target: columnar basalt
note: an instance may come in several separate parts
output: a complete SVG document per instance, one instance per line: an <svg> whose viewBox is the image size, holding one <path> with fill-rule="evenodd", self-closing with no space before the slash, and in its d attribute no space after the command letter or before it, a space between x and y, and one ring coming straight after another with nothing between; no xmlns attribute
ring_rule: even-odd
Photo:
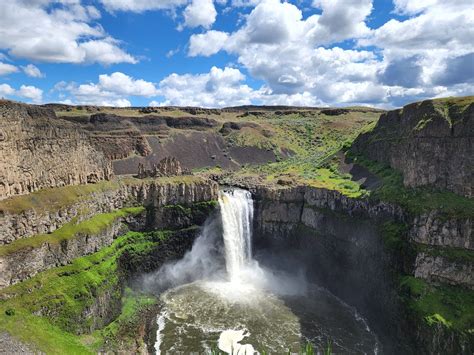
<svg viewBox="0 0 474 355"><path fill-rule="evenodd" d="M54 111L44 108L7 101L0 101L0 200L10 196L26 194L45 188L92 183L111 178L112 174L111 164L104 156L102 152L95 148L87 134L74 124L56 118Z"/></svg>

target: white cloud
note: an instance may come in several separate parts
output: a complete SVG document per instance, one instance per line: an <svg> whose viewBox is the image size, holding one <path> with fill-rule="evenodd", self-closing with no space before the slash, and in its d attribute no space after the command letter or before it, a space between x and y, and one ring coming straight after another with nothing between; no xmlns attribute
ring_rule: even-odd
<svg viewBox="0 0 474 355"><path fill-rule="evenodd" d="M108 65L118 63L137 63L137 61L134 57L129 54L125 52L117 46L117 41L110 37L106 37L106 38L98 40L91 40L80 44L80 48L84 51L84 62L98 62L102 64Z"/></svg>
<svg viewBox="0 0 474 355"><path fill-rule="evenodd" d="M245 77L238 69L226 67L224 69L213 67L208 73L196 74L171 74L160 82L160 93L166 100L159 102L154 100L149 103L149 106L161 106L166 105L189 106L218 107L235 106L251 104L260 104L273 105L277 104L307 106L325 106L325 103L317 99L308 92L292 94L274 94L270 89L265 86L257 90L253 89L244 83Z"/></svg>
<svg viewBox="0 0 474 355"><path fill-rule="evenodd" d="M150 10L156 10L171 9L186 4L189 0L99 0L107 10L112 12L119 11L130 11L139 13Z"/></svg>
<svg viewBox="0 0 474 355"><path fill-rule="evenodd" d="M380 27L372 31L371 35L358 41L359 46L375 46L381 48L386 68L385 73L399 63L407 63L407 71L402 65L397 73L399 77L397 80L421 87L428 91L432 91L436 84L442 83L441 77L448 78L443 82L447 85L452 85L463 77L465 82L473 81L472 71L467 70L474 51L474 16L472 16L472 2L464 0L443 1L439 0L427 0L416 2L401 0L396 0L395 5L398 12L412 16L403 21L392 19ZM420 80L415 84L412 79L415 64ZM380 79L385 83L391 83L383 79L391 79L384 74ZM445 71L449 69L449 80ZM454 64L448 68L449 63Z"/></svg>
<svg viewBox="0 0 474 355"><path fill-rule="evenodd" d="M304 17L300 9L296 5L275 0L257 1L255 8L245 17L241 26L231 33L212 31L190 36L188 55L193 56L210 56L222 50L237 56L239 64L246 68L251 76L265 83L259 91L261 101L270 101L270 96L289 103L300 95L300 100L321 104L366 104L388 106L404 104L408 101L431 97L447 93L474 93L463 84L474 81L469 65L474 55L474 16L470 15L473 6L466 0L456 0L449 2L438 0L426 0L418 2L395 0L396 12L410 16L405 20L391 20L377 29L370 29L365 22L372 10L372 0L314 0L312 4L323 12ZM338 48L337 43L352 39L357 43L350 49ZM236 5L249 5L245 1ZM379 47L375 51L372 46Z"/></svg>
<svg viewBox="0 0 474 355"><path fill-rule="evenodd" d="M60 82L55 85L54 89L62 94L66 93L71 96L65 99L78 104L106 106L118 106L123 107L132 106L128 96L133 96L150 97L158 95L159 91L153 83L140 79L135 79L127 75L120 72L115 72L110 75L106 74L99 75L99 79L97 83L82 84L78 85L75 83Z"/></svg>
<svg viewBox="0 0 474 355"><path fill-rule="evenodd" d="M7 97L12 95L16 92L15 91L10 85L6 84L0 84L0 96L3 97Z"/></svg>
<svg viewBox="0 0 474 355"><path fill-rule="evenodd" d="M21 97L24 98L30 99L35 103L41 103L43 91L40 89L33 86L30 86L22 85L18 91L17 90L16 95Z"/></svg>
<svg viewBox="0 0 474 355"><path fill-rule="evenodd" d="M100 25L94 22L100 17L99 11L94 7L81 5L79 1L61 1L59 6L50 6L55 0L28 1L10 0L0 2L0 49L6 50L12 56L47 62L68 63L99 62L97 63L108 64L124 62L135 63L137 60L120 48L117 41L111 38Z"/></svg>
<svg viewBox="0 0 474 355"><path fill-rule="evenodd" d="M232 105L242 105L251 103L251 98L253 91L249 86L241 83L246 77L237 69L227 67L223 69L212 67L209 73L199 74L195 75L189 74L180 75L176 74L172 74L162 80L159 85L160 89L160 94L165 97L165 101L160 104L162 105L194 106L215 107L220 107Z"/></svg>
<svg viewBox="0 0 474 355"><path fill-rule="evenodd" d="M185 9L183 13L184 18L186 26L193 28L201 26L205 28L209 28L216 21L217 12L215 8L212 0L193 0Z"/></svg>
<svg viewBox="0 0 474 355"><path fill-rule="evenodd" d="M349 38L357 38L369 34L369 30L364 21L368 17L372 10L372 0L314 0L312 5L322 9L322 15L317 18L317 25L312 30L311 36L316 43L329 43L333 41L340 41Z"/></svg>
<svg viewBox="0 0 474 355"><path fill-rule="evenodd" d="M371 1L362 0L345 3L338 1L319 1L314 4L323 8L322 15L313 15L304 19L302 13L295 5L274 0L264 0L258 4L248 16L242 27L230 34L224 32L212 31L190 37L189 56L203 55L208 56L223 50L238 56L238 61L246 68L252 76L265 82L265 94L259 99L267 101L271 94L288 104L296 101L322 104L326 102L332 103L335 98L330 93L335 83L343 83L349 92L351 82L375 82L380 65L371 51L345 50L337 47L331 48L317 47L331 39L341 40L367 34L368 30L363 21L372 9ZM367 98L360 90L356 90L357 95L345 94L341 99L348 103ZM336 18L334 23L327 19Z"/></svg>
<svg viewBox="0 0 474 355"><path fill-rule="evenodd" d="M104 75L99 75L99 85L101 89L111 91L111 92L123 95L142 96L149 97L157 95L157 90L154 84L141 79L135 79L127 75L120 72L115 72L110 75L102 74Z"/></svg>
<svg viewBox="0 0 474 355"><path fill-rule="evenodd" d="M206 56L210 56L222 50L229 37L227 33L219 31L212 30L202 34L195 34L191 36L190 41L189 56L196 56L201 55Z"/></svg>
<svg viewBox="0 0 474 355"><path fill-rule="evenodd" d="M393 0L395 7L395 11L400 14L408 15L412 15L417 14L425 10L430 7L435 6L439 0L419 0L415 1L411 0ZM456 1L452 0L450 1Z"/></svg>
<svg viewBox="0 0 474 355"><path fill-rule="evenodd" d="M10 97L14 96L25 99L29 99L34 103L41 103L42 99L43 91L40 89L33 86L21 85L20 89L16 90L8 84L0 84L0 96L5 97Z"/></svg>
<svg viewBox="0 0 474 355"><path fill-rule="evenodd" d="M23 70L25 74L31 77L39 78L44 77L44 75L40 70L39 68L32 64L28 64L27 66L22 66L22 70Z"/></svg>
<svg viewBox="0 0 474 355"><path fill-rule="evenodd" d="M13 73L18 72L18 68L16 66L9 64L0 62L0 75L5 75Z"/></svg>

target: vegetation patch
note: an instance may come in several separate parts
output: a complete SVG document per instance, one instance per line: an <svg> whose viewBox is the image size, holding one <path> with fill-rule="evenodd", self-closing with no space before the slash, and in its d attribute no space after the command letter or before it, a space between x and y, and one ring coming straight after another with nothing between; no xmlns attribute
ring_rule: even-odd
<svg viewBox="0 0 474 355"><path fill-rule="evenodd" d="M143 207L128 207L108 213L98 214L82 222L77 222L77 219L74 219L60 228L49 234L45 234L34 236L27 238L19 239L9 244L0 247L0 256L11 254L23 249L37 248L45 243L52 244L58 244L66 240L72 239L80 235L96 235L108 228L110 225L118 219L131 215L137 215L143 212L146 209Z"/></svg>
<svg viewBox="0 0 474 355"><path fill-rule="evenodd" d="M338 115L327 115L318 111L292 112L288 114L277 114L273 112L269 112L264 115L253 116L249 115L244 119L256 122L263 127L270 126L272 134L268 136L252 135L242 144L255 144L261 148L272 149L277 157L278 161L256 166L246 166L234 173L236 177L243 176L264 176L268 183L276 183L283 179L291 180L296 184L302 184L339 191L344 194L351 197L360 197L365 193L356 182L352 181L350 176L339 172L332 158L344 145L348 146L363 131L373 129L381 111L373 111L361 112L349 109ZM283 151L292 152L288 155L283 159Z"/></svg>
<svg viewBox="0 0 474 355"><path fill-rule="evenodd" d="M379 227L384 243L387 248L391 250L398 251L402 250L406 245L408 241L406 237L409 228L406 224L398 222L389 221L384 223Z"/></svg>
<svg viewBox="0 0 474 355"><path fill-rule="evenodd" d="M460 248L447 247L437 246L433 246L422 244L417 244L417 248L418 252L423 252L430 255L435 257L439 256L453 262L468 263L474 263L474 251L468 249Z"/></svg>
<svg viewBox="0 0 474 355"><path fill-rule="evenodd" d="M355 156L349 152L345 154L353 159L354 163L363 166L378 177L382 181L382 185L374 191L368 193L370 198L389 202L400 206L413 215L419 215L423 213L435 210L440 212L443 217L450 218L468 218L474 216L474 199L467 198L448 191L441 191L425 187L411 188L405 187L403 183L403 177L401 173L384 164L379 163L368 159L360 155Z"/></svg>
<svg viewBox="0 0 474 355"><path fill-rule="evenodd" d="M121 259L126 252L127 258L131 255L146 255L172 235L168 230L148 233L130 232L116 239L113 244L93 254L75 259L71 264L42 272L34 277L0 291L0 313L4 315L0 319L0 329L7 331L26 343L31 343L40 350L49 353L66 354L95 352L98 345L97 340L91 344L86 345L78 335L92 330L97 320L87 310L102 297L108 294L108 302L120 302L122 295L122 283L129 271L121 267ZM149 304L150 300L140 298L137 304L126 297L128 301L124 305L126 314L102 333L105 337L120 329L122 324L126 324L133 309L139 309L144 304Z"/></svg>
<svg viewBox="0 0 474 355"><path fill-rule="evenodd" d="M401 294L410 311L414 312L419 318L424 320L429 326L435 323L464 332L472 332L474 329L474 291L457 286L441 285L437 286L429 284L423 280L410 276L405 276L401 278L400 286Z"/></svg>
<svg viewBox="0 0 474 355"><path fill-rule="evenodd" d="M107 350L118 351L126 351L137 347L137 336L143 323L143 314L151 310L157 303L157 298L151 295L137 293L126 287L121 302L122 305L120 314L116 319L104 328L93 333L94 343L98 352L102 348L104 344L107 344Z"/></svg>
<svg viewBox="0 0 474 355"><path fill-rule="evenodd" d="M87 198L93 193L119 189L119 184L115 181L102 181L95 184L68 186L53 188L46 188L26 195L13 197L0 201L0 211L7 212L13 214L18 214L32 209L39 212L48 211L54 212L79 201Z"/></svg>

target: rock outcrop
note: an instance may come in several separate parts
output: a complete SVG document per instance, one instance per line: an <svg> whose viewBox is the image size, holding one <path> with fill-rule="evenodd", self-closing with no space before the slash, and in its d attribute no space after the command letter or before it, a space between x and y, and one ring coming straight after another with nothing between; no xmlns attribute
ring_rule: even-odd
<svg viewBox="0 0 474 355"><path fill-rule="evenodd" d="M0 199L12 196L26 194L43 188L92 183L111 178L112 172L110 162L104 157L103 153L95 148L88 135L74 124L56 118L54 111L36 106L4 101L0 101Z"/></svg>
<svg viewBox="0 0 474 355"><path fill-rule="evenodd" d="M2 215L0 221L1 241L4 245L0 247L0 289L27 279L44 270L67 264L76 258L98 251L102 248L111 244L116 237L124 233L123 225L126 224L131 230L151 230L167 228L176 229L202 224L213 208L212 202L218 198L218 187L215 182L192 177L192 181L180 182L153 180L133 180L126 183L122 182L108 189L94 192L74 203L55 211L37 211L32 208L17 214L11 213ZM144 213L127 212L129 206L144 206ZM88 226L104 225L100 214L109 220L114 218L102 228ZM69 222L68 230L58 229L64 227ZM173 213L174 206L178 212L183 211L186 213ZM45 234L56 231L60 233Z"/></svg>
<svg viewBox="0 0 474 355"><path fill-rule="evenodd" d="M188 182L173 181L149 180L122 181L92 192L72 203L58 208L41 209L27 208L16 213L5 211L0 212L0 244L8 244L18 239L25 238L40 234L50 233L69 222L74 218L78 221L89 218L100 213L107 213L120 208L139 205L155 208L162 208L163 206L176 204L187 205L198 202L217 200L218 192L218 186L215 182L194 177L190 177ZM56 192L61 193L61 189Z"/></svg>
<svg viewBox="0 0 474 355"><path fill-rule="evenodd" d="M400 301L398 280L395 275L411 275L432 285L472 290L474 286L474 265L471 258L472 238L472 222L471 218L449 217L439 211L433 211L415 216L392 204L368 199L353 199L334 191L304 186L290 187L261 186L242 182L242 186L248 188L253 192L256 202L255 209L256 253L261 252L265 263L265 255L271 255L270 262L285 259L285 264L306 270L306 275L355 307L365 316L382 341L384 353L398 353L418 349L432 353L440 352L444 349L454 349L461 354L474 346L474 337L448 328L440 329L439 325L427 326L421 317L411 314ZM394 225L401 228L394 243L387 225ZM446 341L440 342L439 334L444 334ZM380 318L381 311L385 317Z"/></svg>
<svg viewBox="0 0 474 355"><path fill-rule="evenodd" d="M142 179L149 177L164 177L179 176L184 174L191 175L190 171L181 167L181 163L174 157L166 157L157 164L153 164L151 170L147 170L143 164L139 162L138 168L138 172L137 177Z"/></svg>
<svg viewBox="0 0 474 355"><path fill-rule="evenodd" d="M359 136L351 147L351 151L356 154L361 154L372 160L388 164L403 173L404 184L411 187L422 186L430 186L441 189L446 189L462 195L472 197L474 192L474 119L474 97L467 97L424 101L408 105L401 109L391 111L383 114L373 130Z"/></svg>
<svg viewBox="0 0 474 355"><path fill-rule="evenodd" d="M59 243L55 242L44 242L35 247L23 248L4 254L0 254L0 289L15 284L31 277L42 271L46 270L50 268L65 265L76 258L96 252L102 248L110 245L117 236L123 234L124 231L122 223L123 219L116 219L111 225L97 233L82 233L72 238L63 240Z"/></svg>

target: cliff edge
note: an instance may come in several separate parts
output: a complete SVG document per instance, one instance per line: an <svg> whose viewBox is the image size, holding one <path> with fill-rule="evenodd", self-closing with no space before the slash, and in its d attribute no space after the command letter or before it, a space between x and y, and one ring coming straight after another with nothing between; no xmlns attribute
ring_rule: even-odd
<svg viewBox="0 0 474 355"><path fill-rule="evenodd" d="M8 101L0 100L0 200L10 196L26 194L43 188L92 183L110 178L112 174L111 163L93 145L87 133L74 124L63 120L56 119L55 113L50 109Z"/></svg>
<svg viewBox="0 0 474 355"><path fill-rule="evenodd" d="M474 96L466 97L431 100L410 104L402 108L382 114L376 125L369 131L359 136L352 145L351 152L357 155L362 155L372 160L387 164L403 173L404 183L407 187L430 186L440 189L446 189L461 195L473 197L474 167Z"/></svg>

